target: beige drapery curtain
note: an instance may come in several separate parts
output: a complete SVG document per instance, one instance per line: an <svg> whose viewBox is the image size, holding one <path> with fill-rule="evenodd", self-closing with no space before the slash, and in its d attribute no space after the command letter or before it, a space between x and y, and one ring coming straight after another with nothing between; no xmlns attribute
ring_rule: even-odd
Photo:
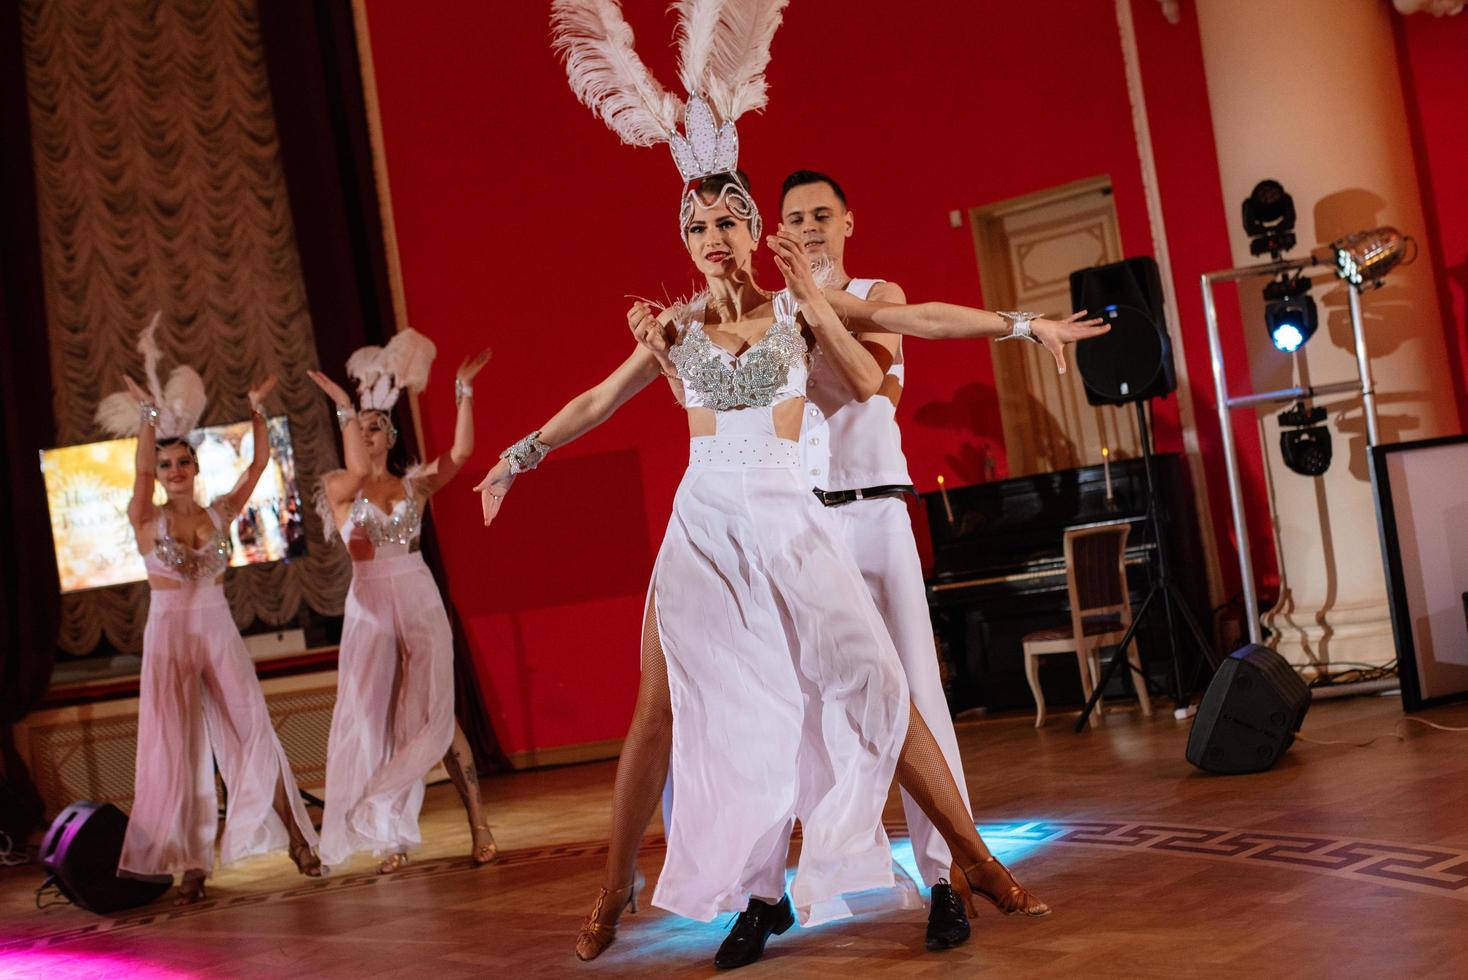
<svg viewBox="0 0 1468 980"><path fill-rule="evenodd" d="M22 0L22 11L58 441L63 445L105 438L91 420L99 398L123 387L122 372L142 377L135 339L155 309L164 311L158 337L166 360L191 364L204 378L210 400L202 425L248 418L247 388L270 372L280 378L268 410L289 414L301 491L308 498L320 474L337 466L336 434L324 400L303 373L318 363L291 218L254 0ZM340 614L351 572L344 549L324 547L315 509L304 507L310 544L307 557L291 562L236 569L226 583L236 621L281 623L295 616L303 602L323 614ZM104 637L122 651L139 651L148 602L145 584L80 592L64 597L58 644L64 652L85 653Z"/></svg>

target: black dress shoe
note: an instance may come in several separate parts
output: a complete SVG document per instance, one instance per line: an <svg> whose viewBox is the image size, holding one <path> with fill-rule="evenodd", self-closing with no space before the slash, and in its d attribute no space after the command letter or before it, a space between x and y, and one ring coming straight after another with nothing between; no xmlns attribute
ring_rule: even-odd
<svg viewBox="0 0 1468 980"><path fill-rule="evenodd" d="M713 961L717 969L733 969L754 963L761 957L770 934L781 935L795 923L790 898L784 895L778 904L770 904L752 897L745 911L739 915L730 933L720 947Z"/></svg>
<svg viewBox="0 0 1468 980"><path fill-rule="evenodd" d="M925 939L928 950L944 950L954 948L968 941L971 933L970 925L963 903L947 880L941 878L931 889L931 903Z"/></svg>

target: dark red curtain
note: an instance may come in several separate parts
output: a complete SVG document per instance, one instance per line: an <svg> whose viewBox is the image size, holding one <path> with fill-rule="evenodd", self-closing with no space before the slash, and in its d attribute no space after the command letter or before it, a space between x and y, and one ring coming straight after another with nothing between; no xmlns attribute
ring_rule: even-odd
<svg viewBox="0 0 1468 980"><path fill-rule="evenodd" d="M14 0L0 1L0 158L0 526L4 536L0 546L0 739L5 775L17 790L33 796L25 768L11 745L11 725L31 711L48 686L55 652L55 630L59 608L59 585L38 451L51 445L54 435L50 368L37 220L20 12Z"/></svg>

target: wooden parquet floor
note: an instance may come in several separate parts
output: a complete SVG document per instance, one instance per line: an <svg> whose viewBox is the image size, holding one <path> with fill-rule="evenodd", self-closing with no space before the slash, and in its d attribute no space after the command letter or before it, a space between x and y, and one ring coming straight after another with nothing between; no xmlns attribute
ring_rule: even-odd
<svg viewBox="0 0 1468 980"><path fill-rule="evenodd" d="M1299 742L1275 770L1252 776L1220 778L1197 773L1182 758L1188 727L1162 712L1150 720L1119 710L1095 730L1074 736L1063 714L1038 733L1027 716L961 726L970 791L990 845L1057 911L1043 920L979 917L970 944L942 954L923 949L924 912L887 913L785 934L742 976L784 978L971 975L1042 977L1468 977L1468 735L1413 728L1364 748ZM713 975L709 962L729 923L693 923L654 909L625 917L618 942L593 964L576 962L571 944L599 883L612 775L610 762L489 778L482 786L504 860L476 869L466 859L470 836L450 786L431 787L423 821L425 847L402 873L381 878L363 858L319 881L303 880L284 857L265 857L216 875L206 904L181 910L164 903L108 919L66 906L35 910L36 867L0 871L0 977L431 977L676 977ZM1359 741L1390 730L1402 715L1395 697L1319 702L1307 716L1304 732L1314 738ZM911 864L895 796L887 812L899 861ZM663 853L655 824L639 863L654 878ZM1468 726L1468 705L1425 713L1440 724Z"/></svg>

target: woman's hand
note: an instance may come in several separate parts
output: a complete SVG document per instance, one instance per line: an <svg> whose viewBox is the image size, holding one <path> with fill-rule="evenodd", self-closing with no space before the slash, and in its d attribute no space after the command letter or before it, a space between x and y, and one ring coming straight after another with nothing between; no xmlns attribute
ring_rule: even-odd
<svg viewBox="0 0 1468 980"><path fill-rule="evenodd" d="M476 355L466 358L457 371L456 380L465 385L470 385L475 377L487 364L492 356L491 348L485 348Z"/></svg>
<svg viewBox="0 0 1468 980"><path fill-rule="evenodd" d="M798 303L804 305L822 294L822 290L817 281L810 258L799 238L790 230L782 229L775 235L767 237L767 242L772 249L777 267Z"/></svg>
<svg viewBox="0 0 1468 980"><path fill-rule="evenodd" d="M639 300L630 307L627 313L628 326L637 342L653 354L665 374L672 373L674 369L669 354L669 341L667 327L654 315L650 306L644 301Z"/></svg>
<svg viewBox="0 0 1468 980"><path fill-rule="evenodd" d="M334 403L338 407L350 410L353 406L351 398L343 389L323 373L319 371L306 371L308 378L318 386Z"/></svg>
<svg viewBox="0 0 1468 980"><path fill-rule="evenodd" d="M1031 334L1054 356L1059 374L1067 373L1065 349L1068 344L1102 335L1112 328L1100 318L1083 319L1088 311L1082 310L1062 320L1036 319L1030 321Z"/></svg>
<svg viewBox="0 0 1468 980"><path fill-rule="evenodd" d="M276 386L277 378L272 374L263 382L248 391L248 400L253 412L264 415L263 405L265 399Z"/></svg>
<svg viewBox="0 0 1468 980"><path fill-rule="evenodd" d="M503 497L507 494L515 479L515 475L511 471L508 461L500 459L481 482L473 488L475 492L480 493L485 527L489 526L498 514L501 506Z"/></svg>

